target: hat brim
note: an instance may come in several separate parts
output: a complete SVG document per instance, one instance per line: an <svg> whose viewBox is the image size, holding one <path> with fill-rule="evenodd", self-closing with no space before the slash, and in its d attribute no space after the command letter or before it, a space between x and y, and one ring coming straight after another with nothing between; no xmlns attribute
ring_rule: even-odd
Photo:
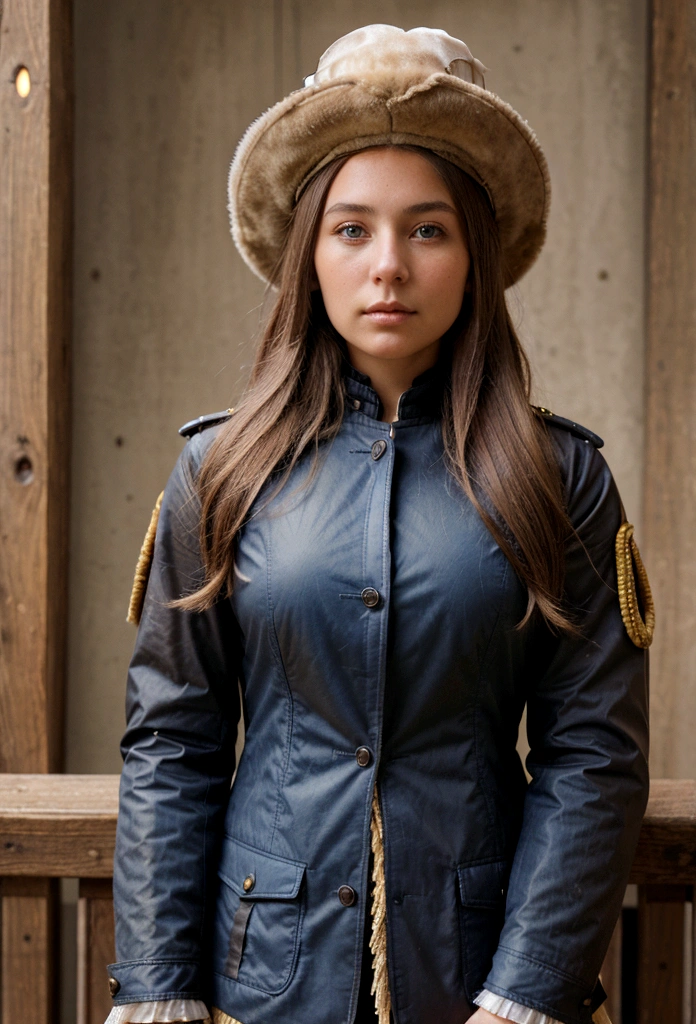
<svg viewBox="0 0 696 1024"><path fill-rule="evenodd" d="M233 239L248 266L265 281L271 280L280 255L298 192L319 169L338 156L377 146L411 144L430 149L460 167L486 188L493 205L501 241L506 287L516 282L530 268L544 243L550 199L550 178L544 154L531 128L510 105L489 91L445 73L437 73L400 94L363 82L344 80L301 89L274 106L250 126L237 147L228 178L228 206Z"/></svg>

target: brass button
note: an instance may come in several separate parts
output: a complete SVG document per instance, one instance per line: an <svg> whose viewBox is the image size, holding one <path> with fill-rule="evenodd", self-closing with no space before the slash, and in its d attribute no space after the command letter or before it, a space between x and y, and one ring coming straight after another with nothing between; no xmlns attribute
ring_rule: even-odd
<svg viewBox="0 0 696 1024"><path fill-rule="evenodd" d="M379 592L375 589L371 587L367 587L362 590L361 597L364 604L369 608L374 608L379 604L380 598Z"/></svg>
<svg viewBox="0 0 696 1024"><path fill-rule="evenodd" d="M360 410L362 404L360 400L356 398L352 400L351 404L353 409L357 411Z"/></svg>
<svg viewBox="0 0 696 1024"><path fill-rule="evenodd" d="M357 894L351 886L347 885L342 885L338 890L338 898L343 906L348 907L354 904L357 899Z"/></svg>
<svg viewBox="0 0 696 1024"><path fill-rule="evenodd" d="M372 757L371 751L366 746L359 746L355 753L357 764L361 767L367 767L371 763Z"/></svg>
<svg viewBox="0 0 696 1024"><path fill-rule="evenodd" d="M592 1000L591 998L588 998L583 1001L583 1005L586 1006L591 1006Z"/></svg>
<svg viewBox="0 0 696 1024"><path fill-rule="evenodd" d="M108 980L108 984L109 990L111 997L115 997L119 991L121 986L118 980L114 977L110 976Z"/></svg>
<svg viewBox="0 0 696 1024"><path fill-rule="evenodd" d="M249 874L243 881L243 889L245 893L251 892L255 885L255 877L253 874Z"/></svg>
<svg viewBox="0 0 696 1024"><path fill-rule="evenodd" d="M379 460L385 453L387 449L387 444L385 440L381 439L374 442L371 447L371 456L374 461Z"/></svg>

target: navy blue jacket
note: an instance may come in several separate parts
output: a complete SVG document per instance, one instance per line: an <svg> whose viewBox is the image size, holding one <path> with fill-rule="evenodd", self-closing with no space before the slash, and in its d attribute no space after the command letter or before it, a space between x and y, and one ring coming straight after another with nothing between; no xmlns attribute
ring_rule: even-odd
<svg viewBox="0 0 696 1024"><path fill-rule="evenodd" d="M171 610L166 603L202 581L196 475L216 428L189 439L166 488L143 616L130 669L114 888L117 928L116 1003L184 996L204 999L244 1024L352 1024L359 987L368 886L371 797L377 781L384 821L390 990L395 1024L463 1024L482 986L570 1024L587 1024L597 1000L597 975L619 911L648 793L646 653L633 645L623 626L616 589L614 541L623 513L607 464L586 435L548 424L560 459L570 518L578 534L566 546L566 595L583 635L555 637L540 623L518 631L527 591L445 466L439 418L440 390L437 373L424 374L402 398L392 436L367 379L354 372L346 378L347 410L338 436L323 448L317 473L308 480L311 458L301 462L288 485L265 506L263 494L239 539L234 594L203 614ZM528 707L529 786L515 748L524 703ZM246 729L245 747L230 791L240 700Z"/></svg>

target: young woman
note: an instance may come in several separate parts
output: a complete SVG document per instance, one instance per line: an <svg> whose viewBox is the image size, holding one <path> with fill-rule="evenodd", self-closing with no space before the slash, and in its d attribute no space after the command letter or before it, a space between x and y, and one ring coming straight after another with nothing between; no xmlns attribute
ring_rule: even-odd
<svg viewBox="0 0 696 1024"><path fill-rule="evenodd" d="M201 418L181 430L189 439L164 493L129 685L114 892L119 962L110 966L114 1022L212 1019L218 1024L454 1024L495 1022L588 1024L604 999L598 973L619 912L647 795L646 651L654 622L646 579L610 473L592 432L530 405L528 367L506 310L504 290L530 266L543 242L550 190L544 157L527 123L483 86L482 68L463 44L440 31L371 26L338 40L323 56L316 76L250 127L231 165L230 208L235 242L251 267L270 281L275 296L245 396L235 413ZM528 785L516 749L518 726L526 704L530 748ZM245 745L231 790L239 707L245 724Z"/></svg>

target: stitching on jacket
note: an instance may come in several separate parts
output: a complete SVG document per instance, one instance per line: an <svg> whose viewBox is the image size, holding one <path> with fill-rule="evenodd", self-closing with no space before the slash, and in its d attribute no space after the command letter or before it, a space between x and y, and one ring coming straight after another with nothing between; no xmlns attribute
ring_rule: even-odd
<svg viewBox="0 0 696 1024"><path fill-rule="evenodd" d="M510 955L533 964L546 972L556 976L562 980L572 982L583 990L588 987L586 981L561 969L551 966L529 954L523 953L513 949L501 943L498 948L504 951Z"/></svg>
<svg viewBox="0 0 696 1024"><path fill-rule="evenodd" d="M267 603L267 617L270 643L273 654L281 673L286 690L287 704L286 751L276 795L276 805L271 832L269 846L272 849L279 818L282 799L282 793L286 779L290 761L294 712L293 698L281 652L275 625L274 610L271 585L272 579L271 569L272 565L272 553L271 538L269 534L264 540L264 546L266 553L267 568L266 577Z"/></svg>

